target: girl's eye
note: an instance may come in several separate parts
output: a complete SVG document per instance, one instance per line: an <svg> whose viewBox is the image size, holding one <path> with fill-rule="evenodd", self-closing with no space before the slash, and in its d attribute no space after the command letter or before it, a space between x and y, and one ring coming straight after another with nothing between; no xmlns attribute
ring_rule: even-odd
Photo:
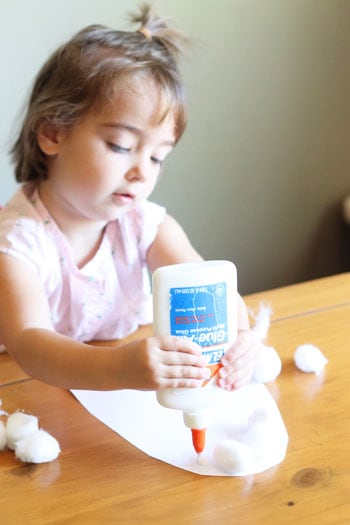
<svg viewBox="0 0 350 525"><path fill-rule="evenodd" d="M164 161L155 157L151 157L151 160L153 163L158 165L161 166L163 165Z"/></svg>
<svg viewBox="0 0 350 525"><path fill-rule="evenodd" d="M130 149L128 148L123 147L113 143L108 143L108 145L113 152L120 153L126 153L130 151Z"/></svg>

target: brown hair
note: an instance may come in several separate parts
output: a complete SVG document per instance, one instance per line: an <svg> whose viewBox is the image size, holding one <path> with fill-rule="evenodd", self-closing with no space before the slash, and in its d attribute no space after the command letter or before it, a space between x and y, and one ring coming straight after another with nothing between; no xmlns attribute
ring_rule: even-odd
<svg viewBox="0 0 350 525"><path fill-rule="evenodd" d="M176 125L175 133L177 141L185 129L187 117L184 87L181 80L177 64L177 58L183 51L188 40L175 29L170 28L167 22L156 15L150 5L144 4L139 8L139 12L130 16L131 22L138 23L140 27L137 31L117 31L101 25L88 26L77 33L65 44L55 51L43 66L35 79L21 131L11 151L17 183L46 178L46 156L39 147L37 141L38 126L45 120L59 129L68 129L73 126L92 108L109 102L118 90L118 81L135 76L143 76L153 81L160 89L166 105L166 112L173 111Z"/></svg>

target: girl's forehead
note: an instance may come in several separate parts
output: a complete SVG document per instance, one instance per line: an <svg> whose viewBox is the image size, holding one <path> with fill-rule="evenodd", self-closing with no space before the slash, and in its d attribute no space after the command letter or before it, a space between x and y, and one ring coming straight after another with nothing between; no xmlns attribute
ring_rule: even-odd
<svg viewBox="0 0 350 525"><path fill-rule="evenodd" d="M163 123L167 123L171 126L175 127L175 114L171 104L164 92L154 83L147 83L141 86L135 83L131 85L118 85L109 98L101 107L101 113L103 117L108 119L144 122L152 126L157 126Z"/></svg>

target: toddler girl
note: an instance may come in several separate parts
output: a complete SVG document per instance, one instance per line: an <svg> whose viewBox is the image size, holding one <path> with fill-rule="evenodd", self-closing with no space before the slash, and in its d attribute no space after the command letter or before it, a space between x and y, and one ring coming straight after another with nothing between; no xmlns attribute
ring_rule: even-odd
<svg viewBox="0 0 350 525"><path fill-rule="evenodd" d="M0 214L0 342L27 373L41 380L64 388L109 389L154 389L170 387L198 387L210 375L199 347L187 339L175 337L153 337L151 329L151 296L148 273L160 266L202 259L178 223L166 213L164 208L148 200L157 182L162 165L180 138L186 126L186 110L184 89L178 71L177 59L185 43L184 37L155 15L150 6L144 6L131 20L140 26L136 31L117 31L101 26L91 26L83 29L49 58L36 78L21 131L12 151L16 177L21 186ZM223 358L218 383L228 389L240 387L250 379L257 351L243 300L239 297L239 337Z"/></svg>

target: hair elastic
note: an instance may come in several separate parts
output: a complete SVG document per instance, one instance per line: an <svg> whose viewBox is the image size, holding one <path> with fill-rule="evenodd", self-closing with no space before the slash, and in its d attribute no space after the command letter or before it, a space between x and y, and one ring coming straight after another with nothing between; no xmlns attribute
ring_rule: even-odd
<svg viewBox="0 0 350 525"><path fill-rule="evenodd" d="M143 34L143 35L146 39L151 41L152 39L152 35L151 31L147 28L146 27L142 27L137 31L139 32Z"/></svg>

